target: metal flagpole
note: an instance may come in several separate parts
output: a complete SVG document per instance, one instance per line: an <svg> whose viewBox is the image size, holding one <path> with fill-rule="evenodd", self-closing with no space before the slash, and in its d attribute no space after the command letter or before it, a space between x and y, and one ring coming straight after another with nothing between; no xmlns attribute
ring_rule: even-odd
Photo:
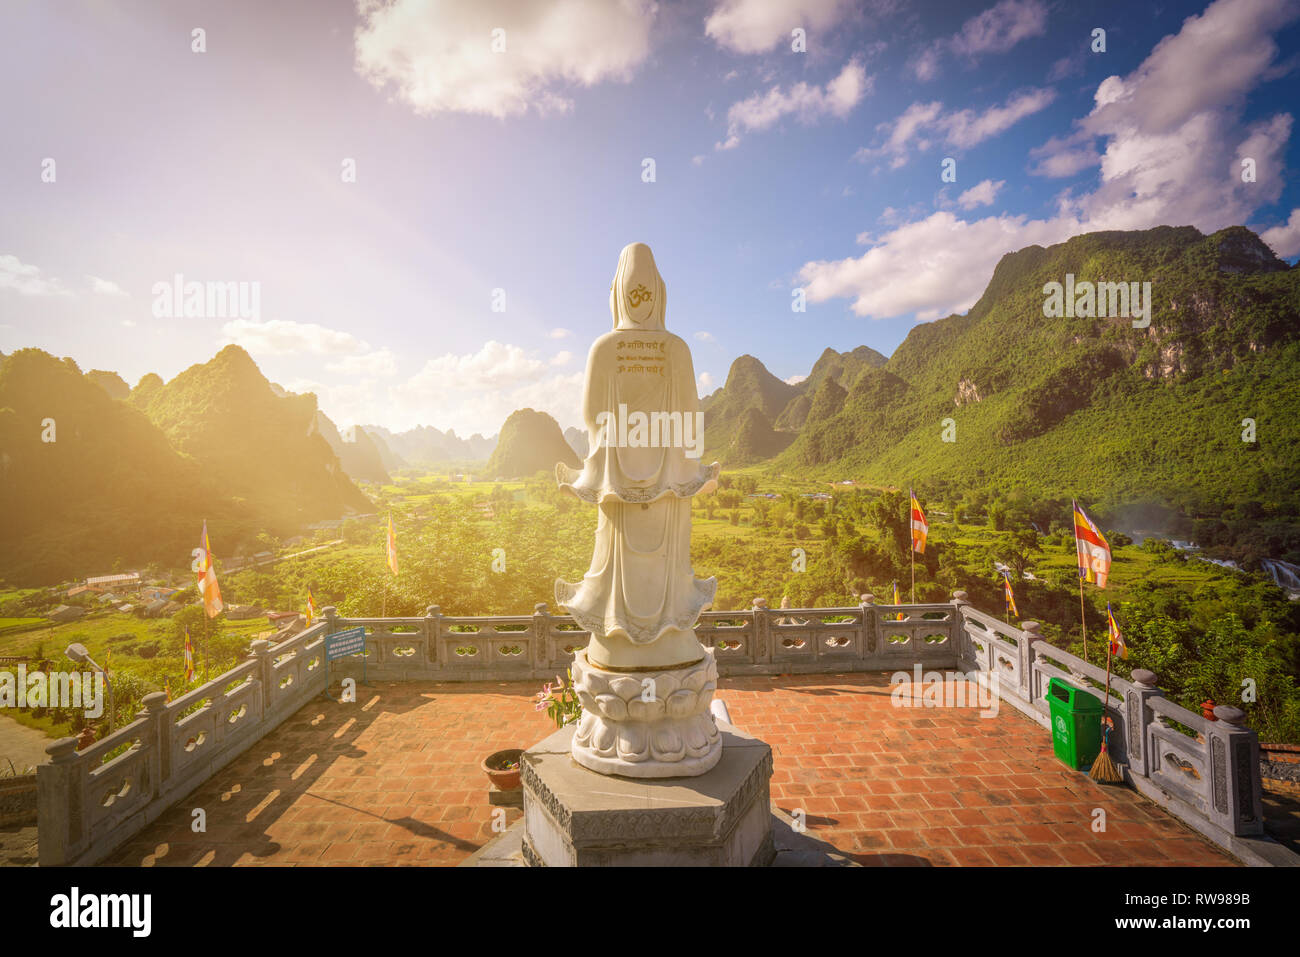
<svg viewBox="0 0 1300 957"><path fill-rule="evenodd" d="M1088 660L1086 630L1086 619L1084 602L1083 585L1084 576L1080 568L1079 581L1079 589L1081 620L1081 627L1083 634L1083 656L1085 661Z"/></svg>

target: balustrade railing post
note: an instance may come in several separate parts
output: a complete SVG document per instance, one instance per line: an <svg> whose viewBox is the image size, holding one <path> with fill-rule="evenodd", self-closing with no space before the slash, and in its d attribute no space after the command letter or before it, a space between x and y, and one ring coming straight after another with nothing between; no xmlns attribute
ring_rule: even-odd
<svg viewBox="0 0 1300 957"><path fill-rule="evenodd" d="M258 719L265 719L271 713L274 684L273 679L273 662L270 642L264 639L255 639L250 646L250 657L257 662L257 679L261 685L260 701L261 705L261 714ZM322 675L326 674L327 668L323 666L320 671ZM322 665L324 665L325 652L322 648Z"/></svg>
<svg viewBox="0 0 1300 957"><path fill-rule="evenodd" d="M326 634L329 635L335 634L340 628L340 620L336 606L326 606L322 611L322 615L327 624Z"/></svg>
<svg viewBox="0 0 1300 957"><path fill-rule="evenodd" d="M867 658L876 654L878 649L878 642L877 613L874 602L875 596L869 592L860 596L860 604L862 611L862 657Z"/></svg>
<svg viewBox="0 0 1300 957"><path fill-rule="evenodd" d="M174 725L166 711L167 697L164 692L154 692L142 697L142 711L137 713L136 719L149 719L149 726L141 735L142 741L147 743L150 754L148 761L151 784L151 797L156 797L163 793L171 775L171 744Z"/></svg>
<svg viewBox="0 0 1300 957"><path fill-rule="evenodd" d="M1132 690L1125 700L1127 733L1126 754L1130 773L1149 777L1152 767L1149 750L1151 737L1148 730L1155 717L1148 703L1151 698L1163 696L1163 691L1156 686L1157 677L1153 672L1143 669L1135 669L1131 672Z"/></svg>
<svg viewBox="0 0 1300 957"><path fill-rule="evenodd" d="M951 644L957 649L957 663L959 667L962 660L962 652L968 640L965 628L965 622L962 610L964 606L970 605L967 592L963 590L956 590L951 593L952 599L951 604L953 609L949 626L949 635Z"/></svg>
<svg viewBox="0 0 1300 957"><path fill-rule="evenodd" d="M46 745L45 751L51 760L37 767L39 855L39 866L59 866L71 862L84 847L86 830L81 782L82 764L77 755L77 737L67 737Z"/></svg>
<svg viewBox="0 0 1300 957"><path fill-rule="evenodd" d="M546 670L550 668L551 654L549 637L550 627L550 618L548 606L545 602L537 602L534 607L533 620L532 665L535 670Z"/></svg>
<svg viewBox="0 0 1300 957"><path fill-rule="evenodd" d="M432 666L435 670L440 671L445 667L441 637L441 610L439 605L429 605L426 609L423 626L426 646L426 656L427 664Z"/></svg>
<svg viewBox="0 0 1300 957"><path fill-rule="evenodd" d="M1257 733L1244 725L1245 711L1236 707L1221 705L1214 708L1215 721L1208 724L1206 735L1210 759L1212 799L1210 809L1210 820L1234 835L1255 835L1263 833L1263 821L1259 761L1259 746Z"/></svg>
<svg viewBox="0 0 1300 957"><path fill-rule="evenodd" d="M1025 700L1032 704L1035 693L1034 670L1036 662L1033 646L1036 641L1044 640L1039 621L1027 620L1020 623L1021 630L1024 634L1020 641L1021 692Z"/></svg>
<svg viewBox="0 0 1300 957"><path fill-rule="evenodd" d="M752 628L751 635L753 646L751 653L751 661L756 664L765 663L772 661L771 635L769 626L768 605L766 598L754 598L750 613L752 620Z"/></svg>

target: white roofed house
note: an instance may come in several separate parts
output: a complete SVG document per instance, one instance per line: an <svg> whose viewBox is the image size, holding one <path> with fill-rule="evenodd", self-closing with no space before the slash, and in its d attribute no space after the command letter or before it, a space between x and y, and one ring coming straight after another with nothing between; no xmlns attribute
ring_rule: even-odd
<svg viewBox="0 0 1300 957"><path fill-rule="evenodd" d="M125 573L93 577L87 579L85 583L87 587L117 592L138 590L142 584L141 576L137 573Z"/></svg>

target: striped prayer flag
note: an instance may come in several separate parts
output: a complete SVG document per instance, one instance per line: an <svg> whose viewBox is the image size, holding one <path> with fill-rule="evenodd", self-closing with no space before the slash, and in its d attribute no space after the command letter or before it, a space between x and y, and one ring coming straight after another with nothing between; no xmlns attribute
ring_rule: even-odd
<svg viewBox="0 0 1300 957"><path fill-rule="evenodd" d="M1113 614L1109 601L1107 607L1107 613L1109 628L1110 644L1109 651L1111 655L1117 654L1122 658L1127 658L1127 647Z"/></svg>
<svg viewBox="0 0 1300 957"><path fill-rule="evenodd" d="M169 703L172 701L172 695L170 690L169 681L170 680L166 679L164 681L165 700Z"/></svg>
<svg viewBox="0 0 1300 957"><path fill-rule="evenodd" d="M191 566L197 577L197 589L203 603L206 615L210 618L220 613L224 608L216 575L214 559L211 552L206 520L204 520L200 547L193 550L194 561Z"/></svg>
<svg viewBox="0 0 1300 957"><path fill-rule="evenodd" d="M187 627L185 631L184 654L185 678L186 684L192 683L195 677L194 656L194 649L188 629Z"/></svg>
<svg viewBox="0 0 1300 957"><path fill-rule="evenodd" d="M909 489L911 520L912 550L918 553L924 553L926 540L928 533L928 525L923 511L914 493Z"/></svg>
<svg viewBox="0 0 1300 957"><path fill-rule="evenodd" d="M311 627L318 614L318 610L310 588L308 589L307 602L306 626Z"/></svg>
<svg viewBox="0 0 1300 957"><path fill-rule="evenodd" d="M1009 576L1008 574L1004 573L1004 585L1006 609L1009 614L1018 616L1019 614L1015 601L1014 595Z"/></svg>
<svg viewBox="0 0 1300 957"><path fill-rule="evenodd" d="M387 541L387 559L388 565L394 576L398 576L398 562L395 533L391 512L388 518Z"/></svg>
<svg viewBox="0 0 1300 957"><path fill-rule="evenodd" d="M1100 589L1105 587L1111 563L1111 551L1108 543L1098 527L1075 502L1073 506L1073 519L1077 558L1080 577L1091 583L1095 582Z"/></svg>

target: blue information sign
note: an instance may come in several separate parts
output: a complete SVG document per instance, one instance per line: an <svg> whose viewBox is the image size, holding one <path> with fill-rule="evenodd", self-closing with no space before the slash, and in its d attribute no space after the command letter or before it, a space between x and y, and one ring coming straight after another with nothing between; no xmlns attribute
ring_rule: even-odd
<svg viewBox="0 0 1300 957"><path fill-rule="evenodd" d="M332 661L342 657L363 653L365 649L365 627L356 627L341 631L325 637L326 661Z"/></svg>

